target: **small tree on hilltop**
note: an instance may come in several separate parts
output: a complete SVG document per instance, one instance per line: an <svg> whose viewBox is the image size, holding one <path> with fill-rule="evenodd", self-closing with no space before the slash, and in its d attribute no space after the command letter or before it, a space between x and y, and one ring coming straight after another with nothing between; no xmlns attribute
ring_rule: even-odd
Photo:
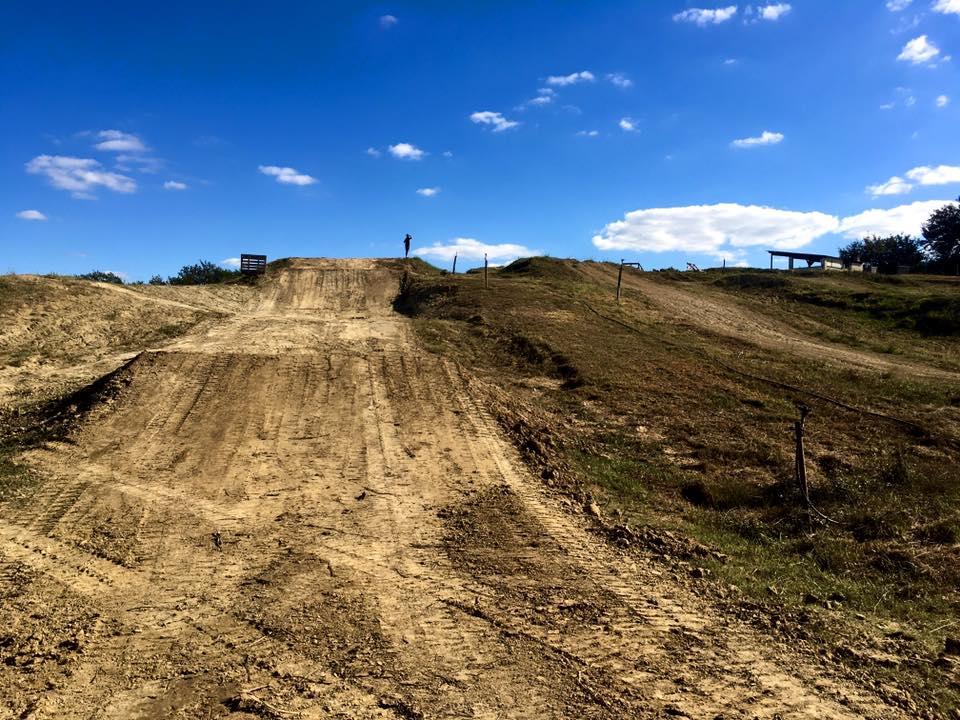
<svg viewBox="0 0 960 720"><path fill-rule="evenodd" d="M115 284L123 284L124 282L122 278L114 273L106 271L95 270L88 273L77 276L81 279L89 280L99 282L103 282Z"/></svg>
<svg viewBox="0 0 960 720"><path fill-rule="evenodd" d="M922 229L926 250L931 256L934 266L944 271L958 273L960 266L960 204L949 204L935 211L924 225Z"/></svg>
<svg viewBox="0 0 960 720"><path fill-rule="evenodd" d="M924 259L923 247L919 239L903 234L897 234L883 237L873 236L852 242L839 250L840 259L846 264L853 262L869 263L878 267L881 272L890 273L895 273L899 266L907 266L913 268L921 264Z"/></svg>

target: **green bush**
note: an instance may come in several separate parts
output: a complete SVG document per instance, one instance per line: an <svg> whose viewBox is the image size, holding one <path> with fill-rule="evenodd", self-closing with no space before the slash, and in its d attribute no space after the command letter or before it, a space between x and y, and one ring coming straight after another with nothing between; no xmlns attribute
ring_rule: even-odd
<svg viewBox="0 0 960 720"><path fill-rule="evenodd" d="M79 275L80 279L117 284L122 284L124 283L123 279L114 273L97 270L95 270L88 273Z"/></svg>
<svg viewBox="0 0 960 720"><path fill-rule="evenodd" d="M209 261L201 260L196 264L183 266L177 275L169 278L169 285L199 285L220 283L240 277L239 271L225 269Z"/></svg>

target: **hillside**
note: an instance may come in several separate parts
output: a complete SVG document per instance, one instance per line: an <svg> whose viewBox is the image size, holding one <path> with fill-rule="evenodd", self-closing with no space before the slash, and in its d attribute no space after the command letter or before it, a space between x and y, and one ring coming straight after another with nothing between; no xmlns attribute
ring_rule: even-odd
<svg viewBox="0 0 960 720"><path fill-rule="evenodd" d="M705 586L736 613L856 672L906 685L944 711L958 702L956 665L942 653L960 612L960 341L956 311L960 290L955 278L906 278L757 272L645 273L625 269L623 304L615 305L616 265L539 258L516 263L492 274L487 291L477 275L413 276L397 307L414 318L418 333L427 347L476 369L500 422L547 483L567 495L575 509L598 504L610 536L664 557L671 572L708 579ZM805 428L807 470L814 510L810 511L794 485L793 428L799 402L812 409Z"/></svg>
<svg viewBox="0 0 960 720"><path fill-rule="evenodd" d="M751 717L771 718L944 717L957 709L958 524L956 468L960 459L960 377L950 310L958 286L947 280L915 278L893 283L864 278L747 273L626 273L623 303L614 303L615 265L531 258L491 273L451 276L421 262L290 258L251 286L120 288L63 279L4 277L4 378L20 386L0 399L0 608L0 715L18 717L576 718ZM810 407L806 436L811 508L794 487L791 430L799 401Z"/></svg>

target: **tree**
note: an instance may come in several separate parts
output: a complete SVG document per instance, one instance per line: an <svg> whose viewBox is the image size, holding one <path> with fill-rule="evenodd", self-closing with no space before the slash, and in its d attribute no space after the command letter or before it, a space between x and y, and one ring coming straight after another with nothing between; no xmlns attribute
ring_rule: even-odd
<svg viewBox="0 0 960 720"><path fill-rule="evenodd" d="M877 266L880 272L895 273L899 266L907 266L913 268L921 264L924 259L923 247L920 239L901 234L883 237L873 236L852 242L838 251L841 259L846 265L852 262L867 263Z"/></svg>
<svg viewBox="0 0 960 720"><path fill-rule="evenodd" d="M201 260L196 264L183 266L177 276L169 278L169 284L174 285L192 285L220 283L238 276L240 272L224 269L209 261Z"/></svg>
<svg viewBox="0 0 960 720"><path fill-rule="evenodd" d="M95 270L88 273L77 276L81 279L117 284L123 284L123 279L114 273L97 270Z"/></svg>
<svg viewBox="0 0 960 720"><path fill-rule="evenodd" d="M149 283L151 285L163 285L167 282L159 275L155 275L150 278Z"/></svg>
<svg viewBox="0 0 960 720"><path fill-rule="evenodd" d="M926 250L930 255L934 265L941 270L957 272L960 265L960 204L949 204L933 212L927 222L923 225L922 229Z"/></svg>

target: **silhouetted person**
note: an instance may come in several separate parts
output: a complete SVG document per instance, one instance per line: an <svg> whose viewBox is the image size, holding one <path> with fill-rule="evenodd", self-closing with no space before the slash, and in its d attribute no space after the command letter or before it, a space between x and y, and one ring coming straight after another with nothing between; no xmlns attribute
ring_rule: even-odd
<svg viewBox="0 0 960 720"><path fill-rule="evenodd" d="M406 234L404 239L404 243L405 259L409 257L410 245L412 238L411 234Z"/></svg>

